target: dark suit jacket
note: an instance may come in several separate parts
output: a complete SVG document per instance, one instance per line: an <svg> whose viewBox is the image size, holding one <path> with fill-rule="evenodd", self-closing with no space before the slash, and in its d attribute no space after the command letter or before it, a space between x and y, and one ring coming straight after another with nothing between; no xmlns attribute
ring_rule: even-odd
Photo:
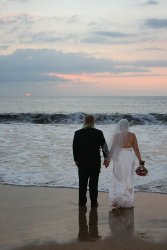
<svg viewBox="0 0 167 250"><path fill-rule="evenodd" d="M93 167L100 168L101 163L100 150L101 149L102 149L104 157L106 157L106 150L104 152L104 147L106 149L107 145L102 131L92 127L88 127L90 128L83 128L79 130L76 131L74 136L73 143L73 151L74 161L79 165L77 166L86 168L87 167L91 168L89 167L95 168Z"/></svg>

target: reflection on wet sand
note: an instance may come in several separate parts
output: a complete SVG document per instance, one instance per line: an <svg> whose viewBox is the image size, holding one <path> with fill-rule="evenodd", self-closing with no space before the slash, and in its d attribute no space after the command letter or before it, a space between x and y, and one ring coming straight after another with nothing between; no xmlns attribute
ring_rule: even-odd
<svg viewBox="0 0 167 250"><path fill-rule="evenodd" d="M30 245L23 247L14 249L17 250L79 250L89 250L93 249L100 250L104 249L107 250L132 250L136 249L141 250L167 250L167 243L165 242L156 243L151 241L146 241L140 238L141 237L136 237L134 230L134 209L122 209L113 210L109 212L109 225L111 232L110 236L105 238L101 238L99 234L98 227L98 212L96 208L91 209L88 215L86 207L79 210L78 218L79 226L78 241L72 242L65 244L59 244L55 242L45 243L41 245L39 244ZM98 239L102 239L99 242Z"/></svg>
<svg viewBox="0 0 167 250"><path fill-rule="evenodd" d="M118 235L119 239L121 237L133 236L134 228L134 209L132 208L118 208L120 209L115 209L110 211L109 214L109 224L111 232L113 237L117 237Z"/></svg>
<svg viewBox="0 0 167 250"><path fill-rule="evenodd" d="M134 209L132 208L118 208L120 209L113 210L109 212L109 225L111 232L111 238L114 237L114 238L119 237L126 238L130 236L133 236L134 230ZM87 209L86 207L84 208L79 208L79 212L78 217L79 227L78 240L81 241L93 241L97 240L101 238L99 234L98 225L98 213L97 208L92 208L89 213L89 218L87 223Z"/></svg>
<svg viewBox="0 0 167 250"><path fill-rule="evenodd" d="M89 221L87 224L87 216L86 218L87 209L85 208L79 208L79 213L78 217L79 227L78 240L83 241L94 241L99 239L100 238L101 238L98 231L98 217L97 208L91 208L90 212L89 213Z"/></svg>

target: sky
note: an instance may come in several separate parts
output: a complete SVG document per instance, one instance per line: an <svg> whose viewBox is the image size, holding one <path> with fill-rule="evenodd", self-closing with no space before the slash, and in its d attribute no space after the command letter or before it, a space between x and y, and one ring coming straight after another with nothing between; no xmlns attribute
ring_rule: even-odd
<svg viewBox="0 0 167 250"><path fill-rule="evenodd" d="M0 0L0 96L22 96L26 95L41 96L137 96L167 96L167 0L161 0L50 0Z"/></svg>

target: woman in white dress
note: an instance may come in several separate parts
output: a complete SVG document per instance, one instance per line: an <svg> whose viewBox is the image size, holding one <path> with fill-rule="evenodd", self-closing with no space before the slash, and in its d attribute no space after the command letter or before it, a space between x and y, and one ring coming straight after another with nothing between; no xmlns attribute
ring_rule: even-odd
<svg viewBox="0 0 167 250"><path fill-rule="evenodd" d="M134 133L129 132L129 127L128 120L123 119L118 122L113 138L112 145L110 151L110 157L113 162L113 171L111 183L111 187L109 191L109 195L110 205L114 208L124 207L127 208L134 207L134 185L135 163L135 154L140 164L142 163L140 152L138 146L137 139Z"/></svg>

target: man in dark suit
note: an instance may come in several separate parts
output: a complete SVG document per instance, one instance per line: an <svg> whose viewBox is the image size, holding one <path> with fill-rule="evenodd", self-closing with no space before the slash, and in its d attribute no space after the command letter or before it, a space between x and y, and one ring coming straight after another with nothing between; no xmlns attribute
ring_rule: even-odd
<svg viewBox="0 0 167 250"><path fill-rule="evenodd" d="M105 167L108 167L109 163L107 159L108 151L107 145L102 131L95 128L94 125L95 120L93 115L87 115L85 118L85 123L82 129L76 131L74 136L73 143L73 154L75 163L78 167L79 181L79 206L84 207L87 201L87 197L86 197L88 181L89 181L89 191L91 203L91 207L97 207L98 205L97 201L98 193L98 182L101 165L100 149L102 149L103 154L104 158L104 163Z"/></svg>

